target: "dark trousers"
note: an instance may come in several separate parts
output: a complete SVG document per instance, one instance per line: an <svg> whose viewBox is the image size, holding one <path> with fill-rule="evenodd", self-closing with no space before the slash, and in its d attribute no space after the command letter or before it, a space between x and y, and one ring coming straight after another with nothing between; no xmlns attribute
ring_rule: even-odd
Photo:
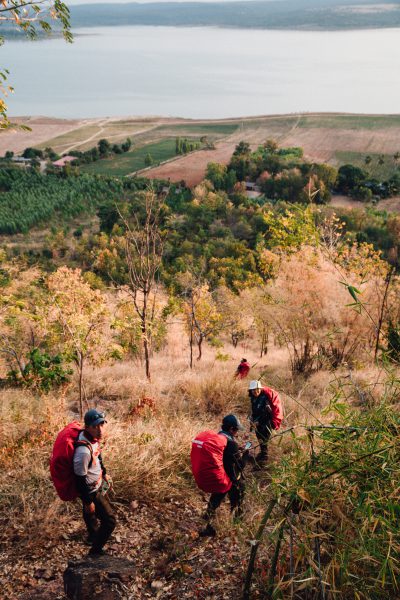
<svg viewBox="0 0 400 600"><path fill-rule="evenodd" d="M101 550L110 537L116 525L116 519L112 508L106 496L103 495L98 492L91 498L95 505L95 512L90 514L86 513L83 509L83 518L87 528L92 547L95 550Z"/></svg>
<svg viewBox="0 0 400 600"><path fill-rule="evenodd" d="M259 454L256 458L257 462L262 463L266 463L268 459L268 442L271 435L271 429L266 426L262 426L258 425L255 431L258 441L260 445L260 450Z"/></svg>
<svg viewBox="0 0 400 600"><path fill-rule="evenodd" d="M212 493L209 500L205 516L207 521L211 521L215 514L216 509L220 506L225 497L228 496L230 503L230 511L239 517L242 513L242 506L245 490L245 486L243 482L239 480L238 482L233 483L229 491L222 493Z"/></svg>

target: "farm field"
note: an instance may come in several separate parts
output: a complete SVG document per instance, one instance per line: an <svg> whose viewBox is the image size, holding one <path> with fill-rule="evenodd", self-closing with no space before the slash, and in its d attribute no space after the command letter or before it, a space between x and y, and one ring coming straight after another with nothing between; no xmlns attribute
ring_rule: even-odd
<svg viewBox="0 0 400 600"><path fill-rule="evenodd" d="M190 185L195 185L203 178L208 162L213 161L227 164L237 143L242 139L251 143L253 148L270 137L276 139L281 146L302 146L306 158L320 162L327 162L336 166L347 162L345 153L355 153L359 158L367 155L387 155L386 166L393 160L393 155L400 149L400 118L396 116L376 116L318 115L294 116L270 117L242 121L235 133L216 144L215 151L178 158L173 164L163 165L147 172L147 176L164 178L168 175L174 181L184 180Z"/></svg>
<svg viewBox="0 0 400 600"><path fill-rule="evenodd" d="M7 150L18 152L22 151L28 146L41 147L41 144L48 145L47 140L56 138L77 130L84 127L88 121L82 120L53 119L45 117L18 117L11 120L16 126L15 128L1 131L0 140L0 155L4 155ZM23 124L31 128L31 132L17 128Z"/></svg>
<svg viewBox="0 0 400 600"><path fill-rule="evenodd" d="M50 146L59 154L66 153L72 150L84 151L96 146L99 140L103 138L107 139L112 143L120 142L124 140L128 137L140 135L158 126L152 122L138 121L122 121L98 120L98 121L67 133L40 145L43 150L46 146Z"/></svg>
<svg viewBox="0 0 400 600"><path fill-rule="evenodd" d="M80 166L81 172L96 174L105 174L120 177L126 176L141 169L145 168L145 158L147 154L150 154L155 164L165 161L175 156L175 139L168 138L158 142L147 144L136 149L136 148L126 153L101 160L93 163Z"/></svg>
<svg viewBox="0 0 400 600"><path fill-rule="evenodd" d="M352 164L362 169L372 177L383 179L389 178L399 169L400 163L392 154L385 154L365 153L357 152L339 151L335 153L335 157L339 165L346 164Z"/></svg>
<svg viewBox="0 0 400 600"><path fill-rule="evenodd" d="M145 168L145 156L150 153L155 165L175 157L175 137L187 138L191 141L199 141L200 137L205 137L210 141L214 142L225 135L229 135L237 129L238 125L229 123L209 123L192 125L190 124L166 125L151 127L146 131L141 131L141 135L134 138L134 145L130 152L120 155L116 155L91 164L80 166L81 171L91 173L104 174L123 177ZM110 135L106 139L111 140Z"/></svg>
<svg viewBox="0 0 400 600"><path fill-rule="evenodd" d="M339 165L349 160L361 166L367 154L373 158L369 169L375 168L379 154L386 157L383 167L389 171L397 167L392 157L400 148L400 115L293 114L255 117L214 121L175 119L156 117L124 119L110 118L79 121L66 121L46 119L25 119L32 128L32 132L10 131L2 133L0 140L0 153L7 150L20 151L28 146L53 147L56 151L64 153L73 149L85 150L96 145L102 137L113 143L120 142L130 136L134 146L128 156L117 155L84 168L85 171L121 176L127 175L144 167L144 157L149 151L157 163L174 157L175 153L171 151L172 138L179 137L199 138L205 136L210 141L214 142L215 148L178 157L174 160L146 171L146 176L153 178L169 178L173 181L185 180L188 185L194 185L203 179L208 162L228 163L236 144L242 140L249 142L253 148L270 137L276 139L281 146L302 146L307 159Z"/></svg>

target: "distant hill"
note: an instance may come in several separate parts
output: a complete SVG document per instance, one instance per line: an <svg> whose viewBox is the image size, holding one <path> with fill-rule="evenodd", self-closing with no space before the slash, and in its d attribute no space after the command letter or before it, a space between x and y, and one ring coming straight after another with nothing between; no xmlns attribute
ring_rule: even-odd
<svg viewBox="0 0 400 600"><path fill-rule="evenodd" d="M177 2L140 4L136 3L114 4L84 4L71 7L72 24L74 28L97 26L139 25L176 26L210 26L267 29L339 30L396 27L400 27L400 3L381 0L274 0L266 1L208 2Z"/></svg>

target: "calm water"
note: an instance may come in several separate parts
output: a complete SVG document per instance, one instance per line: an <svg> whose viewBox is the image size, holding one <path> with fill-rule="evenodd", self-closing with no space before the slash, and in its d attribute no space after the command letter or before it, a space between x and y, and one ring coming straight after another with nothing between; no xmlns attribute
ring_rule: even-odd
<svg viewBox="0 0 400 600"><path fill-rule="evenodd" d="M10 80L16 93L8 99L9 111L12 115L45 115L63 117L90 117L120 115L159 115L204 118L311 111L340 111L364 113L400 113L400 29L344 32L317 32L230 30L206 28L138 27L80 29L73 46L57 40L35 42L7 41L1 51L1 64L11 71Z"/></svg>

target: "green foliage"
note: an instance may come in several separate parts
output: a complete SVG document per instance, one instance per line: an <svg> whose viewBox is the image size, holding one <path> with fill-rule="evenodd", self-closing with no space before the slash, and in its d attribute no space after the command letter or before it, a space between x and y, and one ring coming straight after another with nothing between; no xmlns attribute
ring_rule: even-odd
<svg viewBox="0 0 400 600"><path fill-rule="evenodd" d="M50 175L43 175L33 171L7 169L0 169L0 233L10 234L27 231L33 226L50 220L56 212L66 217L72 217L82 212L91 213L96 206L106 199L112 199L121 194L123 189L122 183L116 180L101 178L85 175L74 177L64 177L60 174Z"/></svg>
<svg viewBox="0 0 400 600"><path fill-rule="evenodd" d="M147 153L144 159L144 163L146 167L148 167L152 165L154 161L150 153Z"/></svg>
<svg viewBox="0 0 400 600"><path fill-rule="evenodd" d="M81 172L122 177L143 169L146 155L151 154L155 165L174 157L175 155L175 140L171 138L167 138L157 142L147 144L143 146L130 148L122 154L111 155L99 161L85 164L82 164L80 168Z"/></svg>
<svg viewBox="0 0 400 600"><path fill-rule="evenodd" d="M30 147L29 147L24 150L22 157L28 159L43 158L43 153L41 150Z"/></svg>
<svg viewBox="0 0 400 600"><path fill-rule="evenodd" d="M398 226L398 217L372 207L348 209L343 209L336 207L335 212L340 221L343 225L343 233L346 239L350 243L357 242L358 244L365 243L372 244L376 250L381 250L386 258L389 254L391 249L395 248L399 245ZM326 214L323 210L322 214Z"/></svg>
<svg viewBox="0 0 400 600"><path fill-rule="evenodd" d="M385 599L398 596L399 559L400 551L397 534L400 509L398 501L398 435L400 428L400 418L391 403L399 392L395 385L388 384L386 401L379 405L373 404L362 411L350 410L346 397L349 391L348 383L338 380L332 390L333 394L330 408L334 416L329 426L317 425L304 430L304 434L292 433L292 449L273 470L271 490L280 503L283 519L288 519L291 511L302 514L296 528L297 543L294 548L297 580L308 581L302 593L316 593L321 580L327 583L331 589L346 591L346 597ZM290 541L285 534L282 539L282 553L286 552ZM324 561L314 554L318 538L318 553Z"/></svg>
<svg viewBox="0 0 400 600"><path fill-rule="evenodd" d="M295 205L291 208L285 210L283 214L277 215L270 211L265 214L265 220L267 227L266 237L267 247L276 249L286 252L295 252L302 244L311 245L315 245L318 240L318 231L315 224L314 213L312 206L304 208Z"/></svg>
<svg viewBox="0 0 400 600"><path fill-rule="evenodd" d="M47 392L54 388L59 386L68 381L69 377L72 373L72 369L65 369L63 362L63 358L61 354L52 355L35 347L28 355L26 365L22 371L18 370L10 370L7 375L7 380L14 385L20 385Z"/></svg>
<svg viewBox="0 0 400 600"><path fill-rule="evenodd" d="M225 190L229 192L232 191L237 180L235 171L231 169L228 172L227 166L220 163L216 163L210 162L209 164L208 162L205 178L213 184L215 190Z"/></svg>
<svg viewBox="0 0 400 600"><path fill-rule="evenodd" d="M177 137L175 141L175 153L178 155L183 155L193 151L199 149L201 145L198 141L192 141L187 138ZM200 138L204 140L203 143L206 143L206 139L205 141L204 138Z"/></svg>
<svg viewBox="0 0 400 600"><path fill-rule="evenodd" d="M339 167L336 189L341 193L349 195L361 201L370 201L374 196L377 198L386 198L398 194L400 190L400 174L396 171L387 179L377 179L368 174L365 170L351 164L346 164ZM381 156L377 163L383 165Z"/></svg>
<svg viewBox="0 0 400 600"><path fill-rule="evenodd" d="M111 145L108 141L107 139L100 139L98 143L98 150L101 157L104 157L108 155L111 151Z"/></svg>
<svg viewBox="0 0 400 600"><path fill-rule="evenodd" d="M71 150L68 155L76 157L76 159L73 163L73 165L80 165L89 164L113 155L120 155L129 151L132 145L131 139L127 137L126 141L121 144L117 144L115 143L111 145L107 139L101 139L96 146L85 151ZM49 155L49 160L55 160L55 158Z"/></svg>
<svg viewBox="0 0 400 600"><path fill-rule="evenodd" d="M381 155L374 153L368 153L349 151L337 151L334 156L340 164L350 164L360 168L366 172L369 178L374 178L380 181L384 181L389 179L398 172L399 163L398 162L397 153Z"/></svg>
<svg viewBox="0 0 400 600"><path fill-rule="evenodd" d="M232 359L231 355L225 353L219 352L217 352L215 356L215 360L221 362L227 362L231 360L233 360Z"/></svg>
<svg viewBox="0 0 400 600"><path fill-rule="evenodd" d="M302 161L303 153L302 148L296 147L283 148L279 149L277 143L273 140L268 140L252 153L249 144L242 142L237 145L227 169L227 173L233 173L238 181L256 181L264 194L270 199L275 201L282 200L292 203L311 203L324 204L330 200L330 191L336 180L337 171L328 165L318 165ZM220 173L215 173L215 167L210 172L210 181L216 180L217 189L231 190L233 185L228 186L227 175L223 178Z"/></svg>

